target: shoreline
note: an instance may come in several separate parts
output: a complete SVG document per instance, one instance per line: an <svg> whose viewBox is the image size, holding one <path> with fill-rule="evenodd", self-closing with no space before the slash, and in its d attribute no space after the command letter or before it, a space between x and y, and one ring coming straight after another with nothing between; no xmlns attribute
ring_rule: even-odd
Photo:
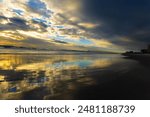
<svg viewBox="0 0 150 117"><path fill-rule="evenodd" d="M86 55L99 54L118 54L116 53L0 53L0 55L12 55L10 54L19 55L82 55L80 54Z"/></svg>
<svg viewBox="0 0 150 117"><path fill-rule="evenodd" d="M150 66L150 54L144 54L140 53L142 54L130 53L123 53L122 55L129 59L137 60L138 61L143 64L147 66Z"/></svg>

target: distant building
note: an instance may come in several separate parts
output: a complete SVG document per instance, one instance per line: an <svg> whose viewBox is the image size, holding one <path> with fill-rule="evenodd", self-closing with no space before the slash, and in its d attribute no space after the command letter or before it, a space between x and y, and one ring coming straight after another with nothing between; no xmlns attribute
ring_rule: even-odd
<svg viewBox="0 0 150 117"><path fill-rule="evenodd" d="M125 52L124 55L137 54L150 54L150 43L147 48L148 49L143 49L139 52L129 51Z"/></svg>

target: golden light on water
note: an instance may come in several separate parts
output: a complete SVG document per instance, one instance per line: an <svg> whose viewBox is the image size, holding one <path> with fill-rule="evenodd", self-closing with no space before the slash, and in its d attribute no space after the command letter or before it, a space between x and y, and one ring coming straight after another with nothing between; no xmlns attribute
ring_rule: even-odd
<svg viewBox="0 0 150 117"><path fill-rule="evenodd" d="M50 90L49 95L45 95L44 99L45 98L47 98L52 95L54 96L60 94L60 92L56 91L54 87L58 86L56 85L61 85L60 83L66 81L64 82L68 82L74 79L80 84L88 85L95 84L95 82L89 77L84 74L89 70L93 69L93 70L98 68L100 69L104 69L108 67L117 62L111 58L110 59L103 57L102 58L98 56L96 56L93 61L93 59L91 55L82 56L76 55L54 55L56 56L50 55L27 55L29 56L23 55L13 55L9 54L7 55L0 55L0 69L8 73L4 75L2 71L0 74L0 86L0 92L1 90L0 98L3 99L14 99L12 98L18 99L22 97L24 93L30 91L35 90L41 87L48 87L46 88ZM74 85L69 84L67 87L63 87L63 85L62 84L62 88L68 88L69 90L73 90L75 89ZM79 79L83 77L87 77L83 79ZM12 81L14 82L9 82Z"/></svg>
<svg viewBox="0 0 150 117"><path fill-rule="evenodd" d="M5 77L1 75L0 76L0 81L4 81L4 79Z"/></svg>

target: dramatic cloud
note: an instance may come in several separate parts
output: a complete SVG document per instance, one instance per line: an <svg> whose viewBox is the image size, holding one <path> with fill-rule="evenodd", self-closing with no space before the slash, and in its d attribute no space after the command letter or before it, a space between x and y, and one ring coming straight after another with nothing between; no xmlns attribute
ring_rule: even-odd
<svg viewBox="0 0 150 117"><path fill-rule="evenodd" d="M128 50L135 50L140 49L144 47L150 43L150 35L149 31L150 27L150 16L149 12L150 8L150 0L8 0L0 0L0 9L1 7L0 16L0 45L10 45L41 48L45 49L58 50L64 49L75 50L87 50L110 51L116 51L118 52Z"/></svg>
<svg viewBox="0 0 150 117"><path fill-rule="evenodd" d="M51 11L46 8L46 4L43 2L39 0L29 0L27 4L28 6L33 12L38 13L41 15L46 17L50 17L52 13Z"/></svg>
<svg viewBox="0 0 150 117"><path fill-rule="evenodd" d="M147 44L150 43L150 36L149 32L150 26L150 16L149 12L150 8L150 1L148 0L114 0L84 0L84 12L86 15L86 17L92 21L99 23L102 23L102 25L101 25L94 30L94 31L100 35L107 38L112 42L120 45L126 48L133 48L130 46L137 46L137 47L141 45L142 46ZM122 38L126 38L126 40L122 40L124 39ZM127 46L126 44L128 43L129 45ZM131 40L129 41L125 41L127 40Z"/></svg>

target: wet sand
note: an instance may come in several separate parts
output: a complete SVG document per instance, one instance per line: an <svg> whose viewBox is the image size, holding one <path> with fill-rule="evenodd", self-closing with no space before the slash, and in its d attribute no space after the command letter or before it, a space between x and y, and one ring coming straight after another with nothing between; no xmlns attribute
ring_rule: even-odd
<svg viewBox="0 0 150 117"><path fill-rule="evenodd" d="M67 93L61 96L61 98L57 97L55 97L55 99L68 99L93 100L149 100L150 98L150 90L149 92L150 86L150 79L149 75L150 71L149 67L145 69L145 68L141 66L141 67L133 69L133 70L123 73L116 72L112 71L103 71L103 73L96 72L92 73L92 75L89 74L89 76L93 77L96 83L91 85L85 86L87 85L81 85L73 83L73 84L77 86L78 88L72 91L68 92L68 93L73 92L72 97L66 97ZM49 99L53 99L53 98L49 98ZM73 82L68 83L69 84Z"/></svg>
<svg viewBox="0 0 150 117"><path fill-rule="evenodd" d="M141 62L137 60L127 58L120 55L76 55L46 56L40 56L38 55L34 56L10 55L6 56L0 56L1 65L0 63L0 80L1 78L0 87L0 99L38 100L73 100L123 100L150 99L150 91L149 93L150 85L150 66Z"/></svg>

